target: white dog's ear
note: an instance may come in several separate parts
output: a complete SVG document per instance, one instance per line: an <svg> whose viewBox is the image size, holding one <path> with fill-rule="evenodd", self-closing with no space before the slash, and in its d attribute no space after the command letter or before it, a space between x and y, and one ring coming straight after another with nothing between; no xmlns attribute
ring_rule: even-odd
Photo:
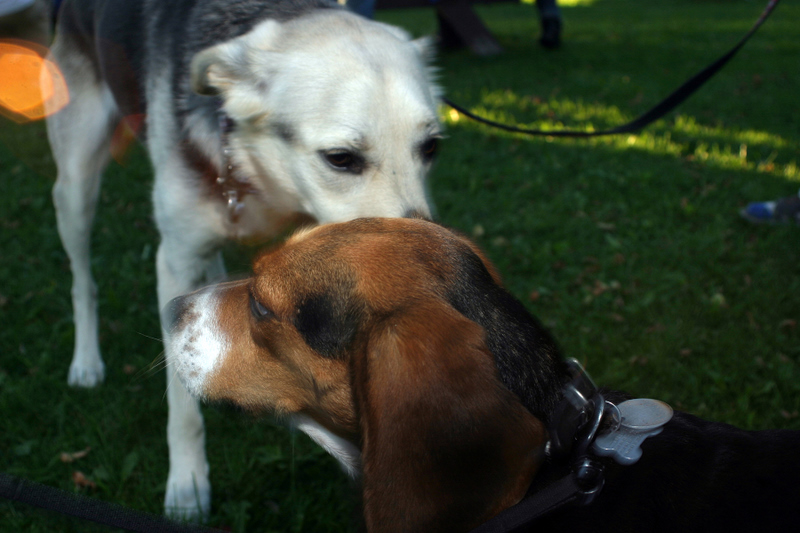
<svg viewBox="0 0 800 533"><path fill-rule="evenodd" d="M250 75L254 55L272 49L278 40L282 29L281 24L273 20L269 20L260 24L246 34L230 41L208 48L196 54L191 61L190 72L192 89L200 95L217 95L226 92L236 84L241 82Z"/></svg>
<svg viewBox="0 0 800 533"><path fill-rule="evenodd" d="M418 38L412 41L412 45L414 46L418 53L426 64L430 65L435 58L436 50L435 38L428 36L424 37Z"/></svg>
<svg viewBox="0 0 800 533"><path fill-rule="evenodd" d="M410 41L412 45L421 59L424 66L429 85L431 89L431 96L437 101L443 97L444 92L438 83L439 71L438 67L434 65L438 42L436 38L430 36L426 36Z"/></svg>
<svg viewBox="0 0 800 533"><path fill-rule="evenodd" d="M369 23L380 27L384 30L391 34L400 41L405 42L411 41L411 35L405 30L399 27L389 24L377 21L370 21Z"/></svg>
<svg viewBox="0 0 800 533"><path fill-rule="evenodd" d="M392 25L378 22L374 22L398 39L403 42L410 42L410 43L426 65L430 65L435 58L436 48L436 39L430 36L426 36L416 39L412 39L411 35L403 29Z"/></svg>
<svg viewBox="0 0 800 533"><path fill-rule="evenodd" d="M222 89L221 84L230 83L231 77L230 68L222 69L222 65L229 65L229 63L223 61L223 51L226 45L222 45L210 48L196 54L191 61L190 70L191 82L192 90L200 95L211 96L219 94Z"/></svg>

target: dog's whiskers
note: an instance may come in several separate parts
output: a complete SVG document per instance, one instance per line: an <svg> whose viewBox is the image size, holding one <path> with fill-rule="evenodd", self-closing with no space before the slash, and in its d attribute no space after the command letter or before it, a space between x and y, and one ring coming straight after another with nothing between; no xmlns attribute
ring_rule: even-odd
<svg viewBox="0 0 800 533"><path fill-rule="evenodd" d="M151 340L155 341L159 343L163 343L163 339L161 338L156 337L137 331L135 333L150 340Z"/></svg>
<svg viewBox="0 0 800 533"><path fill-rule="evenodd" d="M138 371L135 376L135 379L139 380L151 377L167 366L165 353L163 350L159 355L144 368Z"/></svg>

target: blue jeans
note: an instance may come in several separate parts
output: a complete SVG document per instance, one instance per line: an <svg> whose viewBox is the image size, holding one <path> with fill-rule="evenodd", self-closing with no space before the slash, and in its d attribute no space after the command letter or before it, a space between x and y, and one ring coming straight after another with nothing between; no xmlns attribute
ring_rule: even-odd
<svg viewBox="0 0 800 533"><path fill-rule="evenodd" d="M370 19L374 18L375 4L375 0L347 0L346 5L350 10L366 18Z"/></svg>

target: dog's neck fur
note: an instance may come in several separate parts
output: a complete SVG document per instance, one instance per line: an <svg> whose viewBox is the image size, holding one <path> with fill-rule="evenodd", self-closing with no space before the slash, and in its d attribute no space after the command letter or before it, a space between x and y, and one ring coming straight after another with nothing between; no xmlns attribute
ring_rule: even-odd
<svg viewBox="0 0 800 533"><path fill-rule="evenodd" d="M560 349L552 336L541 323L527 311L523 305L494 280L478 256L474 254L465 254L458 279L459 283L449 295L450 304L463 315L482 326L486 333L488 347L494 356L500 379L507 388L516 395L527 409L546 424L550 422L551 416L562 395L561 388L567 375Z"/></svg>

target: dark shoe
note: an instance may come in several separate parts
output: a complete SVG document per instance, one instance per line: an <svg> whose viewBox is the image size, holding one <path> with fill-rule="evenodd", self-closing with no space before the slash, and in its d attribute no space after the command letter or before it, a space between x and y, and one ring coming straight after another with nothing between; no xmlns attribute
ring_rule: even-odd
<svg viewBox="0 0 800 533"><path fill-rule="evenodd" d="M740 215L748 221L756 223L789 224L795 224L800 225L800 196L792 196L773 201L757 202L752 202L740 211Z"/></svg>
<svg viewBox="0 0 800 533"><path fill-rule="evenodd" d="M553 18L544 18L542 21L542 35L540 39L540 43L544 48L553 49L560 47L561 19Z"/></svg>

